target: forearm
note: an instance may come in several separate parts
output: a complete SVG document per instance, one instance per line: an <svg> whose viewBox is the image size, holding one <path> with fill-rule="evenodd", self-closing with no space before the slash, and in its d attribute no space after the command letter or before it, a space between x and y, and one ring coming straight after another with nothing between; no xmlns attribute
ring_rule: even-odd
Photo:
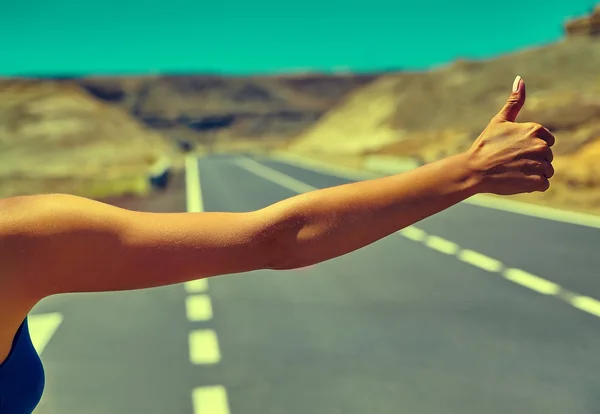
<svg viewBox="0 0 600 414"><path fill-rule="evenodd" d="M463 154L444 159L398 175L324 189L296 196L277 203L262 210L263 214L276 216L280 224L277 238L280 245L277 249L281 257L273 259L275 269L287 269L300 267L324 261L358 249L466 199L478 192L479 180L468 168L467 155Z"/></svg>

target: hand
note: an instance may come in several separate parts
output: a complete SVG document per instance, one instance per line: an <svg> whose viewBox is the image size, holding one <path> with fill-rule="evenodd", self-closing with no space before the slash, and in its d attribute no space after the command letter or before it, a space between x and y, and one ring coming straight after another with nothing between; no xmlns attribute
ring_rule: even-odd
<svg viewBox="0 0 600 414"><path fill-rule="evenodd" d="M518 75L513 86L513 92L502 109L490 122L473 144L467 153L471 168L479 175L481 184L480 192L507 195L546 191L550 185L549 178L553 177L554 171L552 165L553 155L550 147L554 144L555 138L548 130L541 125L534 123L515 123L516 118L525 102L526 95L524 82Z"/></svg>

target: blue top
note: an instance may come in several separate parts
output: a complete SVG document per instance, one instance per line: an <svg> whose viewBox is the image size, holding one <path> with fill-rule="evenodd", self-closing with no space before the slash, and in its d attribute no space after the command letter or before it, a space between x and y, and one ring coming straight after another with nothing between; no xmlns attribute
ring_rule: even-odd
<svg viewBox="0 0 600 414"><path fill-rule="evenodd" d="M28 327L27 319L25 319L19 328L14 338L11 350L6 360L0 366L0 414L31 414L41 399L45 383L45 374L41 360L31 340Z"/></svg>

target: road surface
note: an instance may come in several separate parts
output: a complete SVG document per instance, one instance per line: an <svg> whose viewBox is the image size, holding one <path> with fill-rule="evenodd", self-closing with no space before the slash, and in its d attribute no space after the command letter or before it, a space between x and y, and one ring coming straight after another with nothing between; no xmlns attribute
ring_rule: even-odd
<svg viewBox="0 0 600 414"><path fill-rule="evenodd" d="M64 319L43 352L47 375L47 390L36 413L43 414L304 414L313 413L508 414L600 414L600 305L593 298L600 299L600 230L461 203L408 229L348 255L308 268L284 272L264 271L213 278L207 281L132 292L69 295L49 298L38 305L33 314L59 312ZM114 200L114 204L145 211L245 211L258 209L302 191L346 183L346 179L279 161L231 156L215 156L188 164L188 178L178 177L167 192L147 200Z"/></svg>

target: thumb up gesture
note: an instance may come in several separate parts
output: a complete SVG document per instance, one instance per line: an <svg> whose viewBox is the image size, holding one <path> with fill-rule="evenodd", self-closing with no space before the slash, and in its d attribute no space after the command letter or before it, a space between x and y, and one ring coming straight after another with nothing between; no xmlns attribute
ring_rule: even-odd
<svg viewBox="0 0 600 414"><path fill-rule="evenodd" d="M544 126L534 123L515 123L516 119L526 100L526 92L525 83L518 75L514 82L512 93L503 107L492 119L468 151L469 159L471 166L479 176L481 181L481 192L503 195L546 191L550 185L549 180L555 172L552 166L553 155L550 147L556 142L554 136Z"/></svg>

